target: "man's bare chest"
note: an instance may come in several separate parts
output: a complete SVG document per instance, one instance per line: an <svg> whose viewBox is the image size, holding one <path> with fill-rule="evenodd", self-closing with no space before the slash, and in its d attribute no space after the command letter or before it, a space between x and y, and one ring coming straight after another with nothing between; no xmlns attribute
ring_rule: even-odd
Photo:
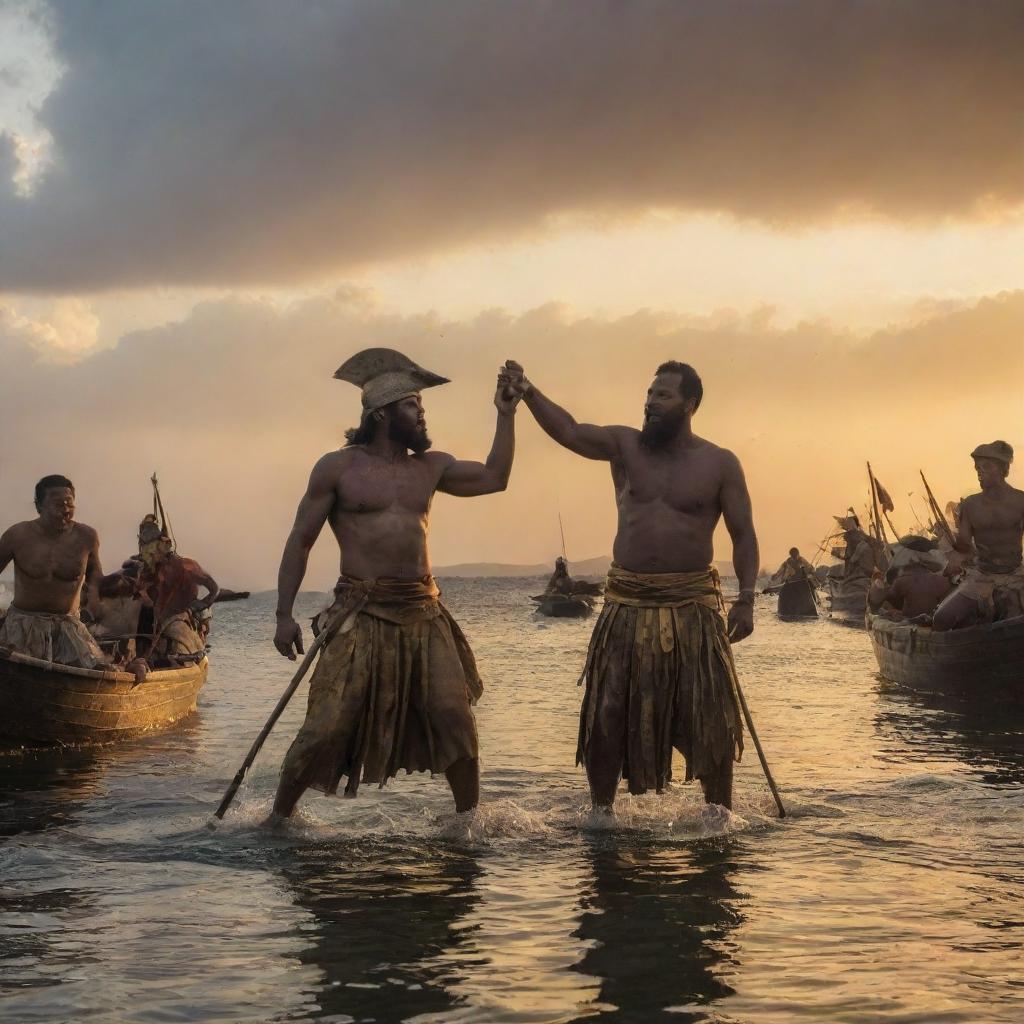
<svg viewBox="0 0 1024 1024"><path fill-rule="evenodd" d="M971 522L976 532L993 532L1020 531L1024 526L1024 496L1015 491L1009 493L1005 499L993 500L983 496L972 499L969 511Z"/></svg>
<svg viewBox="0 0 1024 1024"><path fill-rule="evenodd" d="M417 514L427 514L437 482L429 467L419 463L411 462L395 466L364 466L343 473L338 481L336 510L343 514L371 514L396 509Z"/></svg>
<svg viewBox="0 0 1024 1024"><path fill-rule="evenodd" d="M88 559L88 548L79 537L51 540L40 537L27 537L15 550L15 565L17 570L25 575L38 580L55 579L69 581L77 580L84 573Z"/></svg>
<svg viewBox="0 0 1024 1024"><path fill-rule="evenodd" d="M720 480L714 468L700 461L638 456L627 460L612 469L620 504L638 505L660 503L681 514L696 516L716 517L720 510Z"/></svg>

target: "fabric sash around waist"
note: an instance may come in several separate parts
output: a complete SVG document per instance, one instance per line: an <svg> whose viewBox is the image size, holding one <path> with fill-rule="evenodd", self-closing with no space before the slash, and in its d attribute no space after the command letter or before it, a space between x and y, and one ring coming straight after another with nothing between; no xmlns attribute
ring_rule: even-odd
<svg viewBox="0 0 1024 1024"><path fill-rule="evenodd" d="M434 578L429 575L414 579L384 577L373 579L362 579L341 574L335 586L333 603L318 616L318 626L345 633L352 628L358 615L364 613L399 624L407 624L431 619L441 614L440 591Z"/></svg>
<svg viewBox="0 0 1024 1024"><path fill-rule="evenodd" d="M701 605L720 611L724 606L721 594L719 574L713 565L694 572L660 573L640 573L631 571L613 563L608 574L605 591L605 601L633 607L682 607L690 605Z"/></svg>
<svg viewBox="0 0 1024 1024"><path fill-rule="evenodd" d="M54 620L72 620L76 622L81 622L80 614L76 612L62 613L49 612L33 610L24 610L12 604L5 610L8 614L13 613L19 616L30 617L40 619L48 618Z"/></svg>

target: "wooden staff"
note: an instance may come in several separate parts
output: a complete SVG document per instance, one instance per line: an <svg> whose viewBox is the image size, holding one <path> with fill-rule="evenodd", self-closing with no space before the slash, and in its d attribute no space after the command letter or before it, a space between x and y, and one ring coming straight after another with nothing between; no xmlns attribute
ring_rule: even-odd
<svg viewBox="0 0 1024 1024"><path fill-rule="evenodd" d="M955 551L956 548L956 542L949 524L944 515L941 511L926 479L922 471L918 470L925 487L927 496L932 512L936 519L936 525L941 524L947 538Z"/></svg>
<svg viewBox="0 0 1024 1024"><path fill-rule="evenodd" d="M288 686L282 695L268 720L252 745L242 764L227 789L215 815L218 819L222 819L233 800L248 770L253 763L264 742L292 697L316 656L325 643L333 634L333 630L323 629L315 638Z"/></svg>
<svg viewBox="0 0 1024 1024"><path fill-rule="evenodd" d="M780 819L787 816L776 785L768 765L744 695L738 680L736 678L736 688L744 718L749 732L753 741L765 776L778 808Z"/></svg>

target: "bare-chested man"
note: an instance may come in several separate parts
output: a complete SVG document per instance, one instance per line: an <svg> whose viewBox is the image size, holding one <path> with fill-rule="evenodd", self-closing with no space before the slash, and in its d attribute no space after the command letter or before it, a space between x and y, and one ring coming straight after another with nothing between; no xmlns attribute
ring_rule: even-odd
<svg viewBox="0 0 1024 1024"><path fill-rule="evenodd" d="M98 533L91 527L74 521L75 490L71 480L57 474L42 478L35 487L36 519L16 524L0 536L0 573L13 559L15 571L15 596L0 628L0 644L22 653L54 663L90 668L108 665L108 661L78 616L84 582L89 603L96 602L96 590L101 574Z"/></svg>
<svg viewBox="0 0 1024 1024"><path fill-rule="evenodd" d="M974 555L975 559L956 591L943 601L934 614L933 629L946 630L1024 614L1024 567L1022 563L1022 539L1024 535L1024 492L1011 486L1006 479L1013 459L1013 448L1003 440L977 446L971 454L982 491L968 497L962 502L958 535L946 572L958 571L968 556Z"/></svg>
<svg viewBox="0 0 1024 1024"><path fill-rule="evenodd" d="M492 449L485 463L463 461L430 449L420 390L448 382L391 349L369 349L350 358L334 376L362 387L363 416L359 428L348 432L348 447L325 455L315 466L283 554L279 573L276 648L290 659L303 652L301 629L291 614L310 551L325 523L329 523L341 550L341 573L332 607L319 617L318 628L333 631L312 677L306 719L284 760L273 816L287 817L308 786L334 793L342 776L347 776L346 792L354 796L361 780L383 785L400 770L445 773L459 813L475 809L479 796L478 740L472 706L483 692L474 657L459 627L440 601L426 549L429 513L435 491L466 498L505 490L514 456L514 414L519 398L496 393L497 423Z"/></svg>
<svg viewBox="0 0 1024 1024"><path fill-rule="evenodd" d="M627 779L631 793L662 790L670 779L673 747L685 755L687 779L699 778L707 802L731 807L733 764L742 751L741 713L730 645L753 632L752 608L759 557L749 498L740 463L733 454L692 433L691 421L703 395L701 380L690 365L672 361L659 367L645 402L643 428L581 424L528 381L520 365L509 360L501 379L523 397L541 427L556 441L580 456L610 462L618 509L618 524L603 611L594 629L585 669L586 691L582 705L577 763L585 763L594 808L611 810L620 776ZM717 574L712 566L714 529L722 515L732 538L740 594L725 623Z"/></svg>

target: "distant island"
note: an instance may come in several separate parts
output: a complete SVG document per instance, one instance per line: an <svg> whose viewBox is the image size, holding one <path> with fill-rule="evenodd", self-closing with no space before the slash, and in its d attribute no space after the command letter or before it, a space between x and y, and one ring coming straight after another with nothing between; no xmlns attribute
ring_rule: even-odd
<svg viewBox="0 0 1024 1024"><path fill-rule="evenodd" d="M554 558L550 562L531 564L514 564L491 562L461 563L435 567L433 571L436 577L467 578L537 577L549 575L553 570ZM570 561L570 572L577 577L605 577L611 562L611 556L597 556L590 558ZM731 561L720 561L715 563L722 577L735 576Z"/></svg>

